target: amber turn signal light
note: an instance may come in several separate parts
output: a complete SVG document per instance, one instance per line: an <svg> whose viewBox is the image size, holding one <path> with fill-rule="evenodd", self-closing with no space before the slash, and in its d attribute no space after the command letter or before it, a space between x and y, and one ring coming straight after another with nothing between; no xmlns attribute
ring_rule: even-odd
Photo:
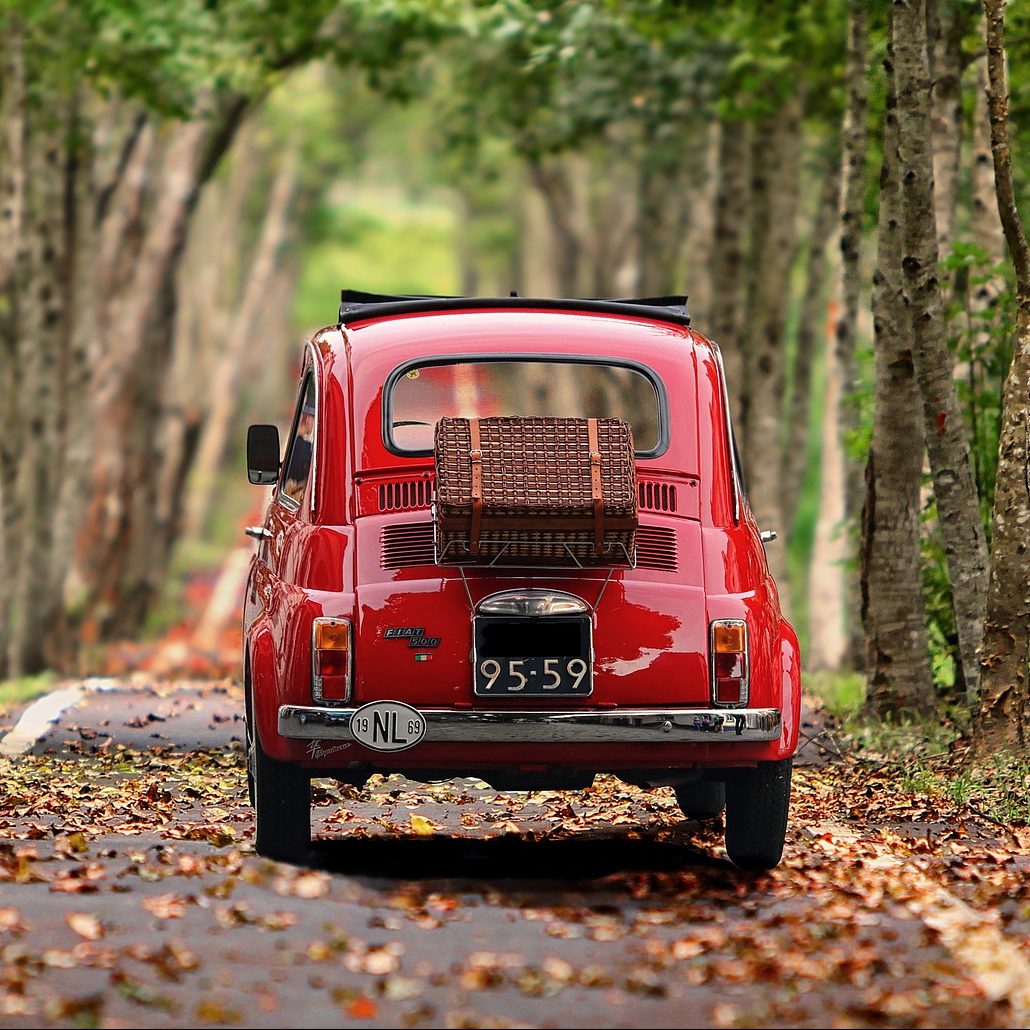
<svg viewBox="0 0 1030 1030"><path fill-rule="evenodd" d="M724 620L712 624L712 650L716 653L740 653L746 651L746 625L743 621L735 620Z"/></svg>
<svg viewBox="0 0 1030 1030"><path fill-rule="evenodd" d="M314 646L316 650L349 650L351 637L351 623L347 620L341 619L317 618L314 624Z"/></svg>

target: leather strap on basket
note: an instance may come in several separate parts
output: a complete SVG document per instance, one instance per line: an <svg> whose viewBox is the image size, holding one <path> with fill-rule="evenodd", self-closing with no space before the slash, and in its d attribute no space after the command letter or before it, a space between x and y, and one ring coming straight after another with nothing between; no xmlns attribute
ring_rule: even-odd
<svg viewBox="0 0 1030 1030"><path fill-rule="evenodd" d="M469 536L469 549L472 555L479 554L483 499L482 456L479 419L471 419L469 423L470 435L471 499L471 516Z"/></svg>
<svg viewBox="0 0 1030 1030"><path fill-rule="evenodd" d="M598 420L590 417L587 422L591 469L591 489L594 518L594 555L599 556L603 553L605 532L603 488L601 470L601 456L598 433Z"/></svg>

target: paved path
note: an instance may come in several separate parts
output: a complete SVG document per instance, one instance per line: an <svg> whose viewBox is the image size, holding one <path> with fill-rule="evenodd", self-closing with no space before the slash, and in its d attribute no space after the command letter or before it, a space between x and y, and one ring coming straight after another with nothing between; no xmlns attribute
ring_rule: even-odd
<svg viewBox="0 0 1030 1030"><path fill-rule="evenodd" d="M1030 860L970 824L922 822L872 792L862 796L854 765L833 761L833 734L811 717L785 861L771 876L745 876L727 864L719 831L681 820L670 791L641 792L605 777L588 792L503 795L472 779L424 788L393 776L359 792L321 780L315 787L313 869L303 870L257 859L249 848L253 826L241 774L239 690L226 682L64 684L64 696L4 739L15 754L0 759L0 1021L5 1026L329 1026L1027 1026Z"/></svg>

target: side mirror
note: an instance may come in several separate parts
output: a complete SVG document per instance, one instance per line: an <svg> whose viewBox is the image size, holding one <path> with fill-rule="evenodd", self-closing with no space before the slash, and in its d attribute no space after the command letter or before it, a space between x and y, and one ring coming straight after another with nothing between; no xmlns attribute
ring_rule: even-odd
<svg viewBox="0 0 1030 1030"><path fill-rule="evenodd" d="M280 465L280 445L278 428L273 425L256 424L249 426L247 437L247 461L249 483L256 485L274 485L278 480Z"/></svg>

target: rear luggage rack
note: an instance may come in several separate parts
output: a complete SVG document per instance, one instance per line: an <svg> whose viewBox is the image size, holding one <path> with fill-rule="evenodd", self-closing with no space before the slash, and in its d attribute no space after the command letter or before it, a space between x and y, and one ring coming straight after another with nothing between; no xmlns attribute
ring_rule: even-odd
<svg viewBox="0 0 1030 1030"><path fill-rule="evenodd" d="M535 571L545 569L561 570L576 569L631 569L637 567L636 547L617 542L607 543L600 554L595 554L592 540L552 543L548 541L513 540L500 538L482 537L481 544L488 557L484 558L482 554L473 554L465 541L452 539L441 545L438 527L434 522L434 563L443 566L469 566L481 568L519 568ZM535 556L536 551L545 552L547 556L543 558Z"/></svg>
<svg viewBox="0 0 1030 1030"><path fill-rule="evenodd" d="M686 296L600 299L582 298L531 298L514 295L507 297L479 297L376 294L352 290L342 290L338 323L343 324L394 315L433 312L491 309L519 309L591 312L641 317L688 326L690 322Z"/></svg>

